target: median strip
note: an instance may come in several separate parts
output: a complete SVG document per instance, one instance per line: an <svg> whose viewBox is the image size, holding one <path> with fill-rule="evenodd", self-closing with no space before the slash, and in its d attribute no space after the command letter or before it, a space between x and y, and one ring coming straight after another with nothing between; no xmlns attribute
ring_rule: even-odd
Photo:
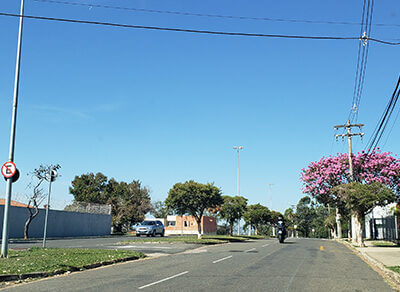
<svg viewBox="0 0 400 292"><path fill-rule="evenodd" d="M180 273L157 281L140 287L137 289L141 289L155 285L168 280L181 276L188 273L190 271L186 271L181 273Z"/></svg>
<svg viewBox="0 0 400 292"><path fill-rule="evenodd" d="M227 259L232 258L232 255L226 257L213 261L214 264L222 261Z"/></svg>

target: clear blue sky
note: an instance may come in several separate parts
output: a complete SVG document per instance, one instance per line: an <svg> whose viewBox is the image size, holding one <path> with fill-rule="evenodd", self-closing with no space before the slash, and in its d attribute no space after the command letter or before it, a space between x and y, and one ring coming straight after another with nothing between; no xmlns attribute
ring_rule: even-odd
<svg viewBox="0 0 400 292"><path fill-rule="evenodd" d="M24 29L20 94L18 114L15 161L23 176L14 186L14 199L23 199L29 179L27 173L42 163L60 163L62 177L54 183L53 207L62 208L74 198L67 191L74 176L90 172L101 172L120 181L140 180L150 188L152 200L163 200L174 183L193 179L200 182L213 182L226 194L236 194L236 154L231 146L242 145L240 172L241 194L247 197L250 203L262 203L275 210L283 211L302 197L299 175L302 168L325 155L346 151L346 143L334 140L333 125L345 123L351 105L357 57L358 41L331 41L275 39L202 35L51 22L26 19ZM26 14L115 22L131 24L242 32L315 35L359 36L360 25L329 25L224 19L139 12L63 5L26 0ZM77 2L162 10L242 16L357 22L361 20L362 1L195 1L191 0L169 1L90 1L70 0ZM400 69L399 47L371 43L364 90L358 120L366 124L365 132L368 139L393 91ZM0 16L0 152L3 162L8 159L8 151L18 26L18 18ZM375 1L373 23L400 24L400 5L397 0ZM371 32L374 37L386 39L400 39L400 27L374 27ZM383 149L399 153L400 117ZM0 12L19 13L19 0L0 2ZM360 150L366 145L356 138L354 151ZM0 193L5 193L5 181L0 184Z"/></svg>

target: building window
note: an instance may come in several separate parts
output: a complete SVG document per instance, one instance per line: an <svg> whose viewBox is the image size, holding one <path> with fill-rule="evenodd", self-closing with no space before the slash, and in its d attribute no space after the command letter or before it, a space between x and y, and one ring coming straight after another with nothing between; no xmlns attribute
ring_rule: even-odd
<svg viewBox="0 0 400 292"><path fill-rule="evenodd" d="M188 221L184 221L184 227L189 227L190 222Z"/></svg>
<svg viewBox="0 0 400 292"><path fill-rule="evenodd" d="M176 226L176 221L168 221L167 224L167 226Z"/></svg>

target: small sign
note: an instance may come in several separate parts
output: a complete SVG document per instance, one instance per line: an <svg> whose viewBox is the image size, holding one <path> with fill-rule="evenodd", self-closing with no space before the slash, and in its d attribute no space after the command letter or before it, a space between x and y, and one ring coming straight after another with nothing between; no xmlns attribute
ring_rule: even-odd
<svg viewBox="0 0 400 292"><path fill-rule="evenodd" d="M16 166L13 162L9 161L5 163L4 163L1 169L1 171L2 175L6 178L10 178L14 176L17 170Z"/></svg>

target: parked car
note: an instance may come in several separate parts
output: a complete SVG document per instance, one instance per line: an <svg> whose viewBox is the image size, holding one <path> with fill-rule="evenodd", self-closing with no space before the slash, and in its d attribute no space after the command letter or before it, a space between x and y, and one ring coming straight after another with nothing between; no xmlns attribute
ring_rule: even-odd
<svg viewBox="0 0 400 292"><path fill-rule="evenodd" d="M136 236L144 235L151 236L155 236L158 234L163 237L165 233L165 229L164 226L162 222L158 220L147 220L143 222L136 226Z"/></svg>

